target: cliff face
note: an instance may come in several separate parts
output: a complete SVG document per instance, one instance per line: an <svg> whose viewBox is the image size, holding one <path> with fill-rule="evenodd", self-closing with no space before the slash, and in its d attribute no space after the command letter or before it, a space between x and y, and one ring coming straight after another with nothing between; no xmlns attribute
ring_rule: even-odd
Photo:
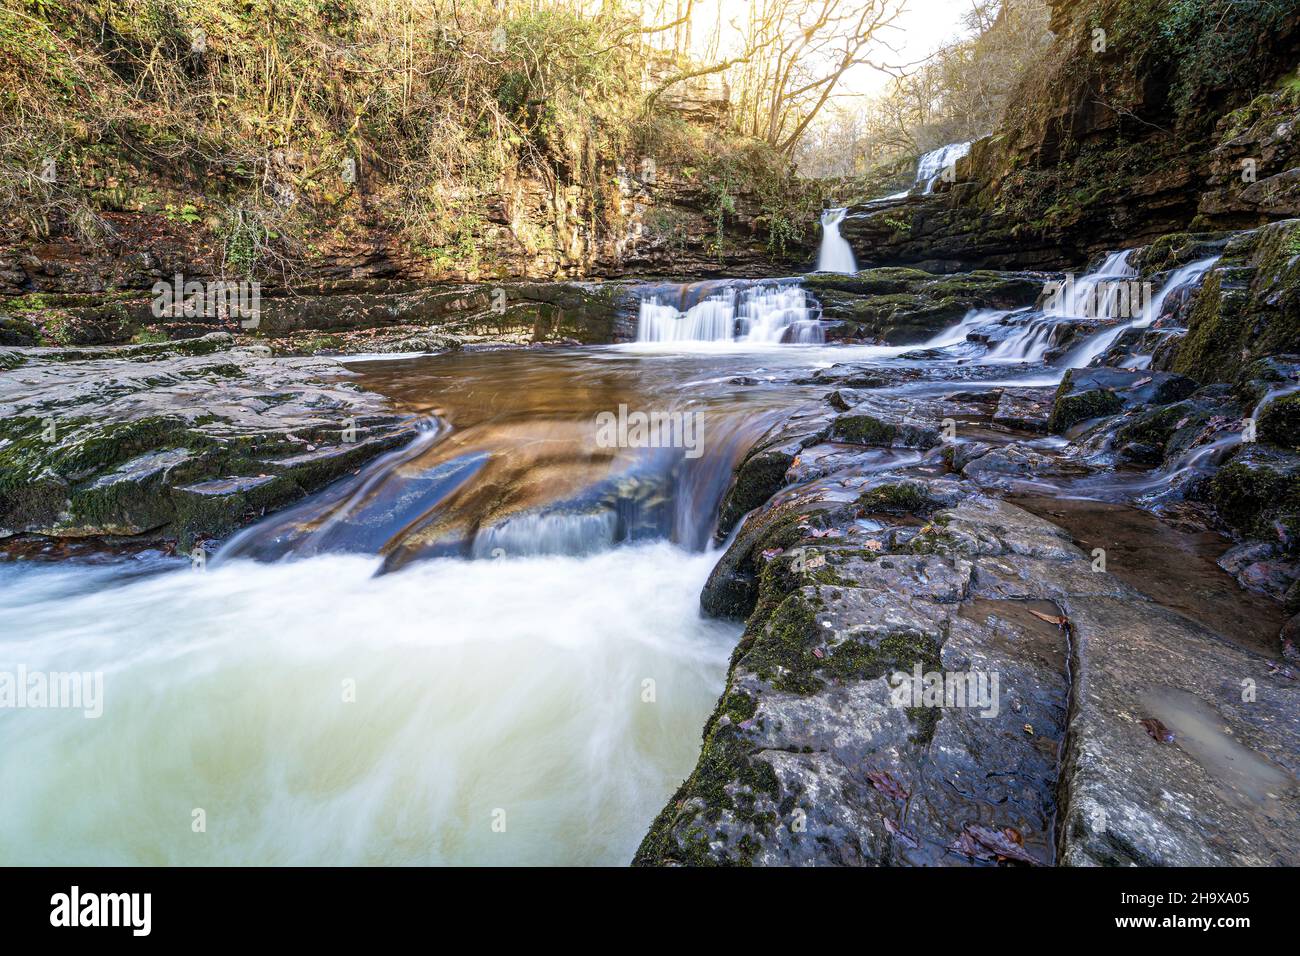
<svg viewBox="0 0 1300 956"><path fill-rule="evenodd" d="M1104 249L1135 245L1170 232L1251 227L1300 214L1300 125L1296 121L1300 97L1296 41L1300 34L1300 3L1118 0L1058 0L1052 4L1054 43L1037 69L1025 77L1000 130L980 141L956 167L956 182L933 197L851 219L844 231L869 261L927 262L938 268L1072 266Z"/></svg>

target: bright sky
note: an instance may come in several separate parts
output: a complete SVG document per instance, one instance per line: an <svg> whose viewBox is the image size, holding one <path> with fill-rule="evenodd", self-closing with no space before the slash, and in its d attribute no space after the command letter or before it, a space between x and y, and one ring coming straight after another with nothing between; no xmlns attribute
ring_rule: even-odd
<svg viewBox="0 0 1300 956"><path fill-rule="evenodd" d="M903 11L881 37L882 44L873 54L876 59L894 65L913 63L926 57L959 37L964 31L960 18L970 7L970 0L902 0ZM720 11L724 24L733 21L743 25L747 16L748 0L697 0L693 33L695 44L702 47L709 36ZM842 79L840 94L874 94L882 90L890 78L889 74L865 66L853 70ZM727 46L728 30L724 27L723 46Z"/></svg>

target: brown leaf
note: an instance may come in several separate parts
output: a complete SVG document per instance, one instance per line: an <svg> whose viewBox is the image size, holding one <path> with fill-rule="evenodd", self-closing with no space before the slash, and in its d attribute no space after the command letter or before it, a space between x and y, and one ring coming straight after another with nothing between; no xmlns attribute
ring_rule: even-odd
<svg viewBox="0 0 1300 956"><path fill-rule="evenodd" d="M904 829L887 817L882 816L882 820L887 831L891 834L910 847L915 848L919 845L918 841Z"/></svg>
<svg viewBox="0 0 1300 956"><path fill-rule="evenodd" d="M1031 614L1043 621L1058 627L1065 627L1069 622L1067 617L1049 615L1029 608Z"/></svg>
<svg viewBox="0 0 1300 956"><path fill-rule="evenodd" d="M909 794L893 776L886 771L868 771L866 775L873 787L890 797L899 800L906 800Z"/></svg>
<svg viewBox="0 0 1300 956"><path fill-rule="evenodd" d="M865 542L866 549L877 553L883 549L883 545L881 541L874 539L870 539Z"/></svg>
<svg viewBox="0 0 1300 956"><path fill-rule="evenodd" d="M1148 734L1153 739L1159 743L1173 743L1175 740L1175 734L1157 718L1144 718L1139 721Z"/></svg>
<svg viewBox="0 0 1300 956"><path fill-rule="evenodd" d="M997 830L975 825L971 825L966 828L974 840L1001 858L1027 863L1031 865L1042 865L1040 861L1029 853L1019 844L1007 836L1006 830Z"/></svg>

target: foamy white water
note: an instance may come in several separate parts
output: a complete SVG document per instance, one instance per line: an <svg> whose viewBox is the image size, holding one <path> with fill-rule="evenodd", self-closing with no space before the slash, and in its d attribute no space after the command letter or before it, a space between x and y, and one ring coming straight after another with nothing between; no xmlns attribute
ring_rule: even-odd
<svg viewBox="0 0 1300 956"><path fill-rule="evenodd" d="M819 250L817 271L850 274L857 272L856 261L851 246L840 233L840 223L844 220L847 210L843 208L825 209L820 218L823 234Z"/></svg>
<svg viewBox="0 0 1300 956"><path fill-rule="evenodd" d="M421 562L399 573L374 578L378 558L327 556L268 565L236 560L201 573L182 570L124 581L120 568L0 566L0 668L104 672L104 716L93 720L71 710L0 711L0 864L625 864L653 818L697 759L702 723L715 705L738 627L700 618L697 595L716 557L657 543L580 557ZM194 832L195 809L206 814L206 832Z"/></svg>
<svg viewBox="0 0 1300 956"><path fill-rule="evenodd" d="M796 283L758 284L737 288L728 288L708 296L682 312L653 295L643 298L639 307L637 342L641 344L719 344L744 343L748 345L817 344L825 341L815 308L804 289Z"/></svg>

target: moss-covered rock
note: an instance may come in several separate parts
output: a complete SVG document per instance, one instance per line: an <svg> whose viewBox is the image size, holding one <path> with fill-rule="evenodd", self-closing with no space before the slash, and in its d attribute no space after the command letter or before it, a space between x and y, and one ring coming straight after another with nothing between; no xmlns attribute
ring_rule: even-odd
<svg viewBox="0 0 1300 956"><path fill-rule="evenodd" d="M1275 399L1266 405L1257 424L1257 434L1260 441L1294 451L1300 451L1300 395L1290 395Z"/></svg>
<svg viewBox="0 0 1300 956"><path fill-rule="evenodd" d="M1227 463L1216 472L1209 485L1210 498L1223 522L1244 536L1295 544L1300 541L1300 460L1297 456L1254 444L1247 444Z"/></svg>
<svg viewBox="0 0 1300 956"><path fill-rule="evenodd" d="M832 426L831 436L834 441L860 445L888 447L892 444L897 433L896 427L873 416L865 414L844 414L836 418Z"/></svg>
<svg viewBox="0 0 1300 956"><path fill-rule="evenodd" d="M1173 369L1204 383L1234 381L1248 364L1269 355L1300 352L1300 221L1283 221L1235 236L1226 247L1222 261L1206 276L1188 322L1188 331L1173 362Z"/></svg>
<svg viewBox="0 0 1300 956"><path fill-rule="evenodd" d="M724 535L730 532L744 515L765 502L783 485L786 473L793 462L794 456L784 451L773 449L755 453L746 458L737 469L733 483L723 501L719 515L719 533Z"/></svg>
<svg viewBox="0 0 1300 956"><path fill-rule="evenodd" d="M1057 434L1064 432L1080 422L1116 414L1123 409L1124 401L1111 389L1092 389L1076 392L1069 392L1064 381L1056 397L1048 426L1050 431Z"/></svg>

